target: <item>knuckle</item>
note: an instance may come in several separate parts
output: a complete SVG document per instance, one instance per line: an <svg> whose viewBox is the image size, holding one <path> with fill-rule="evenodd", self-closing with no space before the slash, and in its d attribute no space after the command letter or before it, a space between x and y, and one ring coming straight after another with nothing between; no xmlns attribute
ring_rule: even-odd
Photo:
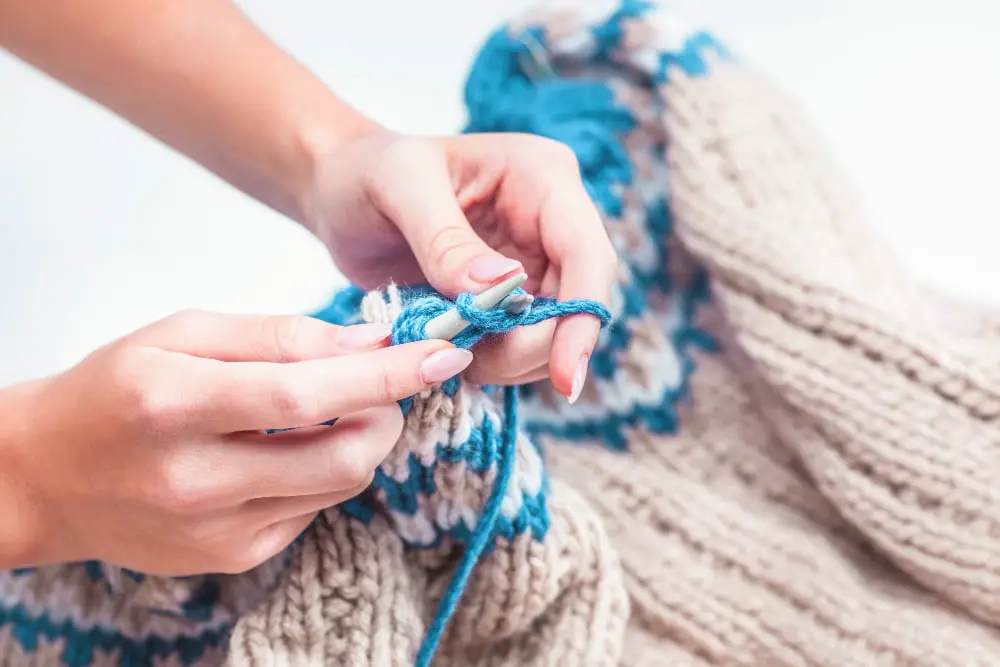
<svg viewBox="0 0 1000 667"><path fill-rule="evenodd" d="M171 329L181 331L189 331L193 329L206 317L207 313L202 310L192 308L179 311L168 316L164 321Z"/></svg>
<svg viewBox="0 0 1000 667"><path fill-rule="evenodd" d="M510 346L501 346L497 359L491 364L489 369L492 374L506 383L515 379L524 373L528 372L531 368L526 368L520 355L515 354Z"/></svg>
<svg viewBox="0 0 1000 667"><path fill-rule="evenodd" d="M287 548L315 517L315 513L310 516L288 519L265 530L259 532L252 538L227 553L224 559L223 568L226 574L242 574L250 571L273 558Z"/></svg>
<svg viewBox="0 0 1000 667"><path fill-rule="evenodd" d="M372 369L372 380L371 385L373 394L372 398L378 403L391 403L399 398L408 394L411 388L405 374L400 372L403 366L397 365L380 364Z"/></svg>
<svg viewBox="0 0 1000 667"><path fill-rule="evenodd" d="M392 140L379 153L376 159L372 160L362 174L361 179L363 190L376 204L385 203L385 197L389 196L392 189L390 185L396 183L401 178L408 178L414 169L426 168L427 159L435 159L437 153L431 142L418 137L404 137Z"/></svg>
<svg viewBox="0 0 1000 667"><path fill-rule="evenodd" d="M194 466L186 457L168 456L161 463L150 487L153 502L168 513L179 516L191 516L200 514L208 510L212 505L215 495L210 485L206 485Z"/></svg>
<svg viewBox="0 0 1000 667"><path fill-rule="evenodd" d="M310 387L288 382L284 382L273 387L270 392L270 400L276 417L290 424L305 424L320 419L320 401L315 391Z"/></svg>
<svg viewBox="0 0 1000 667"><path fill-rule="evenodd" d="M268 560L271 555L263 546L259 540L251 540L247 542L224 548L218 556L219 565L218 569L222 574L233 575L244 574L256 568Z"/></svg>
<svg viewBox="0 0 1000 667"><path fill-rule="evenodd" d="M405 427L405 419L400 409L396 406L388 406L376 409L377 418L375 423L380 430L378 436L390 446L390 447L396 443L401 436Z"/></svg>
<svg viewBox="0 0 1000 667"><path fill-rule="evenodd" d="M569 169L579 173L579 161L575 152L567 144L553 139L545 138L540 138L543 142L547 161L565 169Z"/></svg>
<svg viewBox="0 0 1000 667"><path fill-rule="evenodd" d="M446 225L434 231L427 243L430 265L440 267L458 266L469 253L470 249L474 250L478 249L478 242L467 230L455 225Z"/></svg>
<svg viewBox="0 0 1000 667"><path fill-rule="evenodd" d="M334 463L336 477L340 482L340 486L345 489L355 488L370 483L374 476L374 468L366 458L348 453L347 455L338 456Z"/></svg>
<svg viewBox="0 0 1000 667"><path fill-rule="evenodd" d="M156 351L126 347L116 351L111 360L112 385L121 393L121 403L125 419L148 434L154 435L172 432L179 427L186 412L186 407L182 398L183 392L175 390L169 374L155 358Z"/></svg>
<svg viewBox="0 0 1000 667"><path fill-rule="evenodd" d="M282 363L294 361L299 358L297 351L301 346L303 326L303 317L295 316L268 316L261 319L261 329L258 339L258 344L264 348L259 351L261 357L267 359L275 359Z"/></svg>
<svg viewBox="0 0 1000 667"><path fill-rule="evenodd" d="M504 384L520 374L520 368L523 364L522 359L509 340L503 342L481 343L481 348L474 366L474 377L476 383Z"/></svg>
<svg viewBox="0 0 1000 667"><path fill-rule="evenodd" d="M369 427L363 431L360 455L353 458L354 468L351 478L351 487L368 484L372 481L376 468L381 465L402 437L406 423L401 410L396 405L372 409L367 415Z"/></svg>
<svg viewBox="0 0 1000 667"><path fill-rule="evenodd" d="M524 336L512 335L505 339L493 342L488 348L488 354L482 357L482 371L501 384L506 384L528 372L535 370L534 360L539 356L539 351L548 349L551 343L551 332L540 341L534 336ZM548 328L555 328L549 323Z"/></svg>
<svg viewBox="0 0 1000 667"><path fill-rule="evenodd" d="M383 406L366 410L349 418L354 424L348 439L334 443L327 449L329 470L328 478L335 481L337 491L367 487L373 480L376 468L382 463L398 441L404 429L404 417L397 406Z"/></svg>

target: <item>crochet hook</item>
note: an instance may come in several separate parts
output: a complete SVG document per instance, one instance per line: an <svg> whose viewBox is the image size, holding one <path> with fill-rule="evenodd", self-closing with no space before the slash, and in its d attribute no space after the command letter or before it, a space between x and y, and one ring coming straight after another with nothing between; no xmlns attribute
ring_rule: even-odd
<svg viewBox="0 0 1000 667"><path fill-rule="evenodd" d="M520 313L534 300L529 294L511 294L527 280L527 274L522 272L510 277L475 296L471 302L478 308L486 310L498 307L513 313ZM424 331L428 338L447 340L451 340L471 324L462 317L457 308L453 307L426 323Z"/></svg>
<svg viewBox="0 0 1000 667"><path fill-rule="evenodd" d="M511 294L527 280L527 274L522 272L514 275L473 297L473 305L482 309L501 308L515 314L522 312L534 301L530 294ZM461 316L456 306L451 308L427 322L425 329L426 336L430 338L450 341L471 324ZM296 430L292 428L267 430L268 434ZM338 421L337 417L320 424L324 426L332 426Z"/></svg>

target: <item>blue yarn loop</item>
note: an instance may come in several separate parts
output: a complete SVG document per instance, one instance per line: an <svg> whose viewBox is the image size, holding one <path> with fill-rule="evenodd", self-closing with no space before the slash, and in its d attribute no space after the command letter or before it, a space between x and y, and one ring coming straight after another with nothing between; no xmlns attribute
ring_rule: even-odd
<svg viewBox="0 0 1000 667"><path fill-rule="evenodd" d="M471 293L463 293L453 302L433 293L426 293L408 302L395 323L392 339L393 345L427 339L425 328L428 322L451 308L456 308L462 317L470 324L450 341L458 347L469 349L487 336L507 334L517 328L537 324L550 319L575 315L588 314L598 318L603 326L611 322L611 315L608 309L597 301L583 300L570 300L561 302L547 298L537 298L520 313L511 313L501 309L485 309L477 307L474 302L476 295ZM512 295L526 295L525 290L517 288Z"/></svg>
<svg viewBox="0 0 1000 667"><path fill-rule="evenodd" d="M475 306L473 293L462 293L453 303L439 295L425 291L407 303L395 322L392 340L394 345L426 339L426 324L453 306L469 324L451 342L458 347L469 349L487 337L506 334L520 327L534 325L553 318L587 314L598 318L603 328L611 322L611 312L599 302L587 300L570 300L562 302L546 298L537 298L520 313L511 313L501 309L485 309ZM506 494L516 461L516 445L518 433L517 386L504 387L504 417L497 463L496 479L447 588L431 621L416 660L416 667L427 667L433 659L449 622L458 606L475 566L495 536L502 502ZM457 379L453 378L441 388L447 392L457 389ZM400 402L404 413L408 412L411 398ZM522 295L526 292L519 288L513 293Z"/></svg>

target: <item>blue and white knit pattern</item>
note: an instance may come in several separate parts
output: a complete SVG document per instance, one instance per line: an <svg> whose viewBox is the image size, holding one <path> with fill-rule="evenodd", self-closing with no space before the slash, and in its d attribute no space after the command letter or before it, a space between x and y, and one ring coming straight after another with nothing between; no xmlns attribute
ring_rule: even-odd
<svg viewBox="0 0 1000 667"><path fill-rule="evenodd" d="M673 71L692 77L706 75L706 57L728 58L725 49L707 33L687 30L646 1L569 3L581 25L561 26L526 21L494 32L479 54L468 79L465 96L470 116L466 132L518 131L542 135L566 143L577 153L586 187L603 214L622 257L621 281L611 305L610 322L591 361L590 397L573 406L547 401L545 387L526 387L519 407L514 392L504 398L502 415L494 392L450 383L440 391L449 396L452 417L410 439L378 470L372 490L342 508L364 522L376 512L388 514L401 537L413 549L437 545L444 535L470 545L487 514L493 517L482 549L525 532L543 540L548 530L546 503L547 480L539 436L593 442L624 450L633 427L669 434L677 429L676 406L683 399L693 366L690 349L714 347L713 339L695 325L695 311L708 297L706 278L697 271L682 281L673 273L666 241L672 226L664 189L665 140L654 119L664 110L649 100L630 100L616 79L630 73L643 78L649 88L667 96ZM94 564L0 573L0 665L90 667L103 654L113 655L115 664L133 667L157 664L216 664L239 610L224 607L232 592L250 586L267 587L284 563L275 561L249 577L200 577L177 581L172 599L144 595L150 583L139 577L129 583L134 592L122 594L122 581L108 581L108 568ZM401 308L415 299L435 299L425 293L399 293L378 305L374 297L349 288L315 316L330 322L356 322L365 308ZM449 611L441 609L430 634L438 637ZM640 20L656 27L655 34L638 33ZM423 410L434 402L421 400L402 409ZM420 659L425 662L433 652L433 640ZM554 305L539 304L536 317Z"/></svg>
<svg viewBox="0 0 1000 667"><path fill-rule="evenodd" d="M665 190L665 141L658 118L663 113L662 102L643 100L641 105L619 96L625 88L604 72L630 73L647 78L651 88L663 91L674 68L694 77L707 73L706 56L730 57L724 47L708 33L688 30L652 3L637 0L567 4L589 24L583 31L570 26L526 26L515 35L505 29L493 34L477 60L465 91L471 118L467 132L505 131L526 132L546 136L571 146L578 158L586 187L604 215L610 236L616 241L624 268L612 308L614 319L591 361L595 399L572 406L545 406L539 401L523 401L522 412L526 432L626 449L628 431L639 425L656 433L672 433L677 427L676 406L686 395L687 379L693 370L689 347L713 348L715 342L693 324L695 308L708 297L706 276L697 272L687 284L677 284L672 275L666 242L672 228ZM652 344L640 363L649 370L639 383L622 359L638 332L664 332L673 344ZM622 46L640 26L657 26L657 32L638 48ZM583 69L572 80L550 74L562 64ZM546 39L551 32L565 33L565 37ZM648 133L636 142L629 137Z"/></svg>

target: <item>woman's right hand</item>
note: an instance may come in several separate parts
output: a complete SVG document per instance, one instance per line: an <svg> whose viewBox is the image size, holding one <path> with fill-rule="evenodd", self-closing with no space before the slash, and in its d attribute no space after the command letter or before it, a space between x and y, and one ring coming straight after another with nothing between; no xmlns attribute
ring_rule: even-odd
<svg viewBox="0 0 1000 667"><path fill-rule="evenodd" d="M0 567L21 567L96 559L150 574L179 575L244 572L280 552L306 528L318 512L361 493L401 433L403 420L396 402L456 375L467 367L473 355L442 340L388 347L389 327L382 325L335 326L301 316L255 317L188 312L157 322L97 351L65 373L0 391L0 414L6 415L0 446ZM265 435L264 429L305 427L293 432ZM336 416L337 425L313 427Z"/></svg>

